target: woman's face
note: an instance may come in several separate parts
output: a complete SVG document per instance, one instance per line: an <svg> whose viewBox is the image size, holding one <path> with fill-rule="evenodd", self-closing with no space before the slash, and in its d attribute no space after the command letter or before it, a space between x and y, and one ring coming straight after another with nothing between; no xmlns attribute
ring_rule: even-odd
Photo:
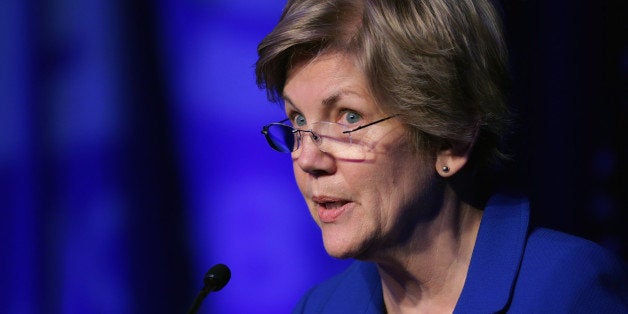
<svg viewBox="0 0 628 314"><path fill-rule="evenodd" d="M322 152L307 133L303 133L301 147L292 154L295 177L300 190L305 199L312 216L321 229L325 248L330 255L340 258L353 257L363 259L373 258L376 253L404 242L420 220L430 214L433 207L430 190L435 181L434 163L416 151L406 129L397 119L393 118L357 131L351 135L362 140L359 145L364 145L366 153L361 160L350 160L338 158L331 153ZM299 64L289 72L284 91L285 109L294 127L308 130L311 123L322 121L336 122L354 128L388 116L378 106L369 92L364 74L355 66L351 58L341 54L328 54Z"/></svg>

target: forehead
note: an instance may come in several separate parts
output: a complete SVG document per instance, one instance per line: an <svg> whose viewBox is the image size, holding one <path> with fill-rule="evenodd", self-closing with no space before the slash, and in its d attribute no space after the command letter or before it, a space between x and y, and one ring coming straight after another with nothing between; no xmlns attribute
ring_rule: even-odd
<svg viewBox="0 0 628 314"><path fill-rule="evenodd" d="M285 87L283 92L283 96L287 104L297 106L313 102L324 104L335 101L342 98L352 97L372 99L371 94L369 91L366 78L362 70L356 66L353 58L345 54L335 53L318 56L318 57L296 63L288 73Z"/></svg>

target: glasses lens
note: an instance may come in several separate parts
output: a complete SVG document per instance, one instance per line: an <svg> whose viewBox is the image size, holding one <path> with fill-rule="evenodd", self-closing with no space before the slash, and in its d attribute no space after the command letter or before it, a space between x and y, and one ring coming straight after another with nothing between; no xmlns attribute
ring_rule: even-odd
<svg viewBox="0 0 628 314"><path fill-rule="evenodd" d="M305 138L309 137L313 144L317 146L321 151L328 153L340 159L351 160L362 160L366 159L367 152L370 152L373 146L373 142L369 132L361 131L365 128L387 120L395 116L390 116L352 129L348 126L337 123L323 121L312 123L309 129L296 129L281 122L272 123L263 127L262 131L270 146L277 151L287 153L292 153L294 158L298 158L300 155L299 145ZM309 136L301 138L304 134Z"/></svg>
<svg viewBox="0 0 628 314"><path fill-rule="evenodd" d="M292 128L286 125L277 123L273 123L268 126L264 134L270 146L274 149L280 152L289 153L293 151L295 147L295 135Z"/></svg>
<svg viewBox="0 0 628 314"><path fill-rule="evenodd" d="M349 128L341 124L329 122L318 122L311 125L313 131L318 137L315 141L319 147L319 149L335 156L336 158L352 160L362 160L364 157L364 147L357 141L353 138L351 133L342 133L347 130L348 132Z"/></svg>

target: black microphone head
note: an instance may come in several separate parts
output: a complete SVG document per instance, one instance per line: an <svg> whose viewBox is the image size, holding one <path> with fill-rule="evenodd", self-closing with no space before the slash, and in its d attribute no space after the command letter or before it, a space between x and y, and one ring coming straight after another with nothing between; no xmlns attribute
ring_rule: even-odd
<svg viewBox="0 0 628 314"><path fill-rule="evenodd" d="M213 291L219 291L229 282L231 275L230 269L226 265L222 264L217 264L212 266L205 275L203 279L205 285L204 290Z"/></svg>

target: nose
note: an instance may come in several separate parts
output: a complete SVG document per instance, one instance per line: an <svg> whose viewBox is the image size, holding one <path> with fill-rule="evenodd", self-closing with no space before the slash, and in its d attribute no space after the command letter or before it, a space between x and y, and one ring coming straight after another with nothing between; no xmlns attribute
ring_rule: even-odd
<svg viewBox="0 0 628 314"><path fill-rule="evenodd" d="M293 162L295 165L295 170L299 169L304 172L308 173L315 176L319 176L333 174L336 170L336 162L333 156L320 150L315 140L319 139L315 133L306 133L302 135L299 149L292 153Z"/></svg>

